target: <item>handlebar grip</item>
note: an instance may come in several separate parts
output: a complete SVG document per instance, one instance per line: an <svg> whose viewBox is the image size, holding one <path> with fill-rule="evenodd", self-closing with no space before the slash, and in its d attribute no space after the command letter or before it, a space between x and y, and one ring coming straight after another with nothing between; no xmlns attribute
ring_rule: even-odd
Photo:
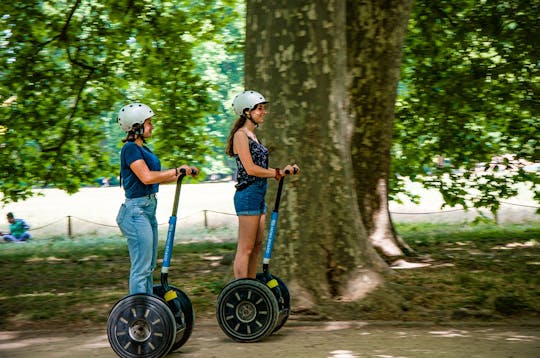
<svg viewBox="0 0 540 358"><path fill-rule="evenodd" d="M190 168L191 172L190 171L190 175L195 175L197 173L196 168ZM181 168L180 171L181 175L185 176L187 173L185 168Z"/></svg>
<svg viewBox="0 0 540 358"><path fill-rule="evenodd" d="M294 167L293 172L293 174L297 174L298 172L298 168ZM289 175L290 174L290 170L285 170L285 174Z"/></svg>

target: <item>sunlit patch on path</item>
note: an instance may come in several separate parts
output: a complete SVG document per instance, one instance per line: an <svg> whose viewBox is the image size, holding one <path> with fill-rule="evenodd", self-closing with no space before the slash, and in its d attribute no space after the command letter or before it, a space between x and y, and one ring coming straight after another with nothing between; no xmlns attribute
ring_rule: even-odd
<svg viewBox="0 0 540 358"><path fill-rule="evenodd" d="M330 351L328 358L358 358L359 356L353 352L348 350L336 350L331 352Z"/></svg>
<svg viewBox="0 0 540 358"><path fill-rule="evenodd" d="M414 263L406 261L402 259L399 259L392 264L391 268L394 269L409 269L420 268L430 266L430 264L426 263Z"/></svg>
<svg viewBox="0 0 540 358"><path fill-rule="evenodd" d="M439 331L434 331L428 332L431 334L442 337L454 338L455 337L469 337L468 332L463 330L459 330L449 329L451 330Z"/></svg>

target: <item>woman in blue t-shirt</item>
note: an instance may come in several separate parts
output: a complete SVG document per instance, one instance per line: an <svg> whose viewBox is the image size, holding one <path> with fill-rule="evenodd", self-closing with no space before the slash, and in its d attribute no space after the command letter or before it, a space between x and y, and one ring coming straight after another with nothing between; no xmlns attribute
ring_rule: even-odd
<svg viewBox="0 0 540 358"><path fill-rule="evenodd" d="M234 262L234 278L256 278L258 258L261 247L265 225L266 210L265 199L267 184L267 178L274 178L278 180L288 172L292 174L294 170L299 171L298 165L287 165L282 169L268 167L268 161L269 153L267 149L257 138L254 132L257 127L265 121L267 100L259 93L254 91L245 91L234 98L233 103L234 111L239 117L231 130L227 145L226 153L235 158L238 169L236 191L234 198L234 203L239 222L237 249Z"/></svg>
<svg viewBox="0 0 540 358"><path fill-rule="evenodd" d="M150 107L141 103L133 103L123 107L119 112L117 119L119 125L126 133L120 159L121 165L120 175L126 198L119 211L116 220L122 233L126 236L127 240L131 263L129 282L129 294L140 293L153 294L153 282L152 275L156 265L158 242L158 235L156 215L157 200L156 196L160 183L175 182L182 169L194 176L198 174L198 169L186 165L166 170L161 170L161 164L158 158L145 144L147 139L151 137L153 128L152 121L154 113Z"/></svg>

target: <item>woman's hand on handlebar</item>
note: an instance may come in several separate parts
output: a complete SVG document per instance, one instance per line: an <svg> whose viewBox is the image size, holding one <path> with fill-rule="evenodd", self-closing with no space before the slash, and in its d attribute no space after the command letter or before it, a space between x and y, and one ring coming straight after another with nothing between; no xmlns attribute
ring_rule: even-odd
<svg viewBox="0 0 540 358"><path fill-rule="evenodd" d="M290 164L286 166L285 167L283 170L284 175L295 175L299 173L300 171L300 169L297 164L293 164L293 165Z"/></svg>
<svg viewBox="0 0 540 358"><path fill-rule="evenodd" d="M193 166L191 167L187 165L183 165L178 168L179 172L184 174L185 175L190 175L193 177L197 176L199 173L199 169Z"/></svg>

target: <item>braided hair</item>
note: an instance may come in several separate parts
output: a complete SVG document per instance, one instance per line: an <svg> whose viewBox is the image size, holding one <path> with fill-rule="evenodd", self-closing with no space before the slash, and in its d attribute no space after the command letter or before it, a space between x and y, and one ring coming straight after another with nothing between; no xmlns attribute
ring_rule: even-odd
<svg viewBox="0 0 540 358"><path fill-rule="evenodd" d="M127 132L126 136L122 141L123 143L128 142L133 142L138 138L142 138L143 143L147 143L143 135L144 131L144 123L136 123L132 125L132 129Z"/></svg>

